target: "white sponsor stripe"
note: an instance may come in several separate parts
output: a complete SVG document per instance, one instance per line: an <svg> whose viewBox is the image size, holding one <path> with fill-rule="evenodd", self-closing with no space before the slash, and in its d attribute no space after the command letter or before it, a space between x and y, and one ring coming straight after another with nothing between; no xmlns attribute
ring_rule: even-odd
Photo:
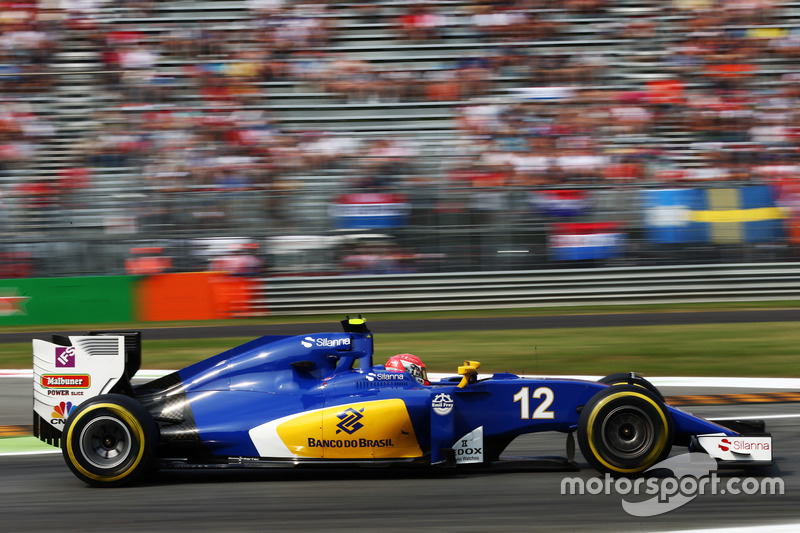
<svg viewBox="0 0 800 533"><path fill-rule="evenodd" d="M731 377L654 377L644 376L656 386L720 388L780 389L800 389L800 378L753 378ZM537 379L541 378L562 379L577 379L595 381L603 377L596 375L552 375L548 376L524 374L519 377ZM135 379L155 379L174 372L174 370L143 369L136 373ZM32 369L4 370L0 369L0 378L6 377L15 378L32 378ZM455 376L451 373L429 373L429 379L435 381Z"/></svg>
<svg viewBox="0 0 800 533"><path fill-rule="evenodd" d="M26 378L33 379L33 373L32 369L0 369L0 379L5 378ZM141 370L135 375L135 379L157 379L175 371L173 370L168 370L153 369L149 370Z"/></svg>
<svg viewBox="0 0 800 533"><path fill-rule="evenodd" d="M249 435L260 457L275 457L290 458L295 456L289 449L277 433L277 429L279 425L287 421L315 412L321 412L323 408L310 411L297 413L285 416L255 427L249 430ZM323 419L320 413L320 422Z"/></svg>
<svg viewBox="0 0 800 533"><path fill-rule="evenodd" d="M729 377L644 377L656 386L665 387L676 387L680 386L710 388L741 388L764 389L800 389L800 378L751 378ZM519 377L538 379L575 379L596 381L604 376L595 375L553 375L547 376L526 374ZM438 373L429 373L429 379L434 381L453 376L452 374Z"/></svg>

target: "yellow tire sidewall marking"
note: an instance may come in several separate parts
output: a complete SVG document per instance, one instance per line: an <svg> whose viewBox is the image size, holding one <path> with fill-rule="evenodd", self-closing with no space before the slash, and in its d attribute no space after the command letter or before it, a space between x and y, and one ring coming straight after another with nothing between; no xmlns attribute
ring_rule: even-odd
<svg viewBox="0 0 800 533"><path fill-rule="evenodd" d="M77 417L71 422L68 435L66 437L66 446L69 459L78 471L85 476L98 481L113 482L123 478L133 472L140 462L144 454L145 442L144 430L139 422L128 410L123 407L113 403L99 403L89 407L85 410L79 413ZM75 455L72 444L73 430L80 420L86 415L99 409L107 409L121 418L126 422L134 434L132 438L139 443L139 447L138 454L134 462L121 473L115 476L109 477L95 474L83 467Z"/></svg>
<svg viewBox="0 0 800 533"><path fill-rule="evenodd" d="M637 397L649 403L656 409L663 423L663 427L659 441L651 453L647 456L643 462L646 468L651 466L651 462L659 456L663 450L668 438L668 433L667 429L668 425L664 410L655 401L648 397L637 392L625 391L620 391L603 398L598 404L594 406L587 424L587 440L591 451L595 458L606 467L613 471L621 473L634 473L644 470L640 467L627 469L614 466L603 459L599 454L594 444L593 435L594 431L593 426L598 413L602 408L610 402L620 397Z"/></svg>

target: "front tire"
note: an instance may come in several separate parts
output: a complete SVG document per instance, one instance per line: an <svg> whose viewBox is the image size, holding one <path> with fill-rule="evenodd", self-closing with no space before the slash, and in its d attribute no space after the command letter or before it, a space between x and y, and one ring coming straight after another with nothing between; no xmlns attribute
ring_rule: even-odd
<svg viewBox="0 0 800 533"><path fill-rule="evenodd" d="M671 449L673 437L673 426L670 414L662 400L644 387L633 385L616 385L597 392L582 409L579 419L577 434L580 449L586 460L598 471L618 476L636 476L668 456Z"/></svg>
<svg viewBox="0 0 800 533"><path fill-rule="evenodd" d="M158 428L149 412L137 401L129 397L116 394L109 394L96 397L80 405L69 417L62 434L62 452L67 465L78 478L93 486L114 487L132 483L150 468L154 458L158 437Z"/></svg>
<svg viewBox="0 0 800 533"><path fill-rule="evenodd" d="M636 385L644 388L655 394L662 402L666 402L661 392L650 382L644 378L634 374L628 373L614 373L598 380L599 383L603 383L611 386L626 385Z"/></svg>

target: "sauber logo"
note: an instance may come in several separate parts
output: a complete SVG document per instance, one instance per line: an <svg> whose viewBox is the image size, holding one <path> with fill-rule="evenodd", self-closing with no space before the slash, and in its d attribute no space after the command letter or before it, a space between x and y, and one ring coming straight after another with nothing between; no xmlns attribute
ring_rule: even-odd
<svg viewBox="0 0 800 533"><path fill-rule="evenodd" d="M58 368L75 368L75 347L55 347L55 366Z"/></svg>
<svg viewBox="0 0 800 533"><path fill-rule="evenodd" d="M335 426L338 428L336 432L337 434L343 431L351 435L360 429L365 426L359 421L363 418L363 414L364 408L357 411L352 408L347 409L347 410L336 415L341 421Z"/></svg>
<svg viewBox="0 0 800 533"><path fill-rule="evenodd" d="M61 375L42 375L40 379L40 385L45 388L52 388L73 389L88 388L90 385L90 376L85 374L81 375L59 374Z"/></svg>

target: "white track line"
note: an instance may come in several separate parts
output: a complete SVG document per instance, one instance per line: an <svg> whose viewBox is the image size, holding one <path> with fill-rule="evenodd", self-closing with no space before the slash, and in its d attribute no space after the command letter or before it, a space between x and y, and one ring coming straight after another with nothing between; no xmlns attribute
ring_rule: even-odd
<svg viewBox="0 0 800 533"><path fill-rule="evenodd" d="M684 387L770 389L793 389L800 390L800 378L752 378L730 377L647 377L655 386ZM18 369L6 370L0 369L0 378L27 378L32 379L32 369ZM603 376L587 375L567 375L551 376L531 375L525 374L520 377L537 379L542 378L554 378L579 379L593 381L599 380ZM173 370L143 369L136 374L137 379L155 379L173 372ZM448 377L453 377L453 373L430 373L430 378L435 381Z"/></svg>
<svg viewBox="0 0 800 533"><path fill-rule="evenodd" d="M672 532L679 531L683 533L752 533L757 530L760 533L794 533L800 530L800 523L795 523L791 524L766 525L752 526L741 526L726 528L679 530L668 530Z"/></svg>
<svg viewBox="0 0 800 533"><path fill-rule="evenodd" d="M714 421L744 420L754 420L775 419L779 419L800 418L800 414L783 414L779 415L767 415L761 416L751 415L735 417L708 417Z"/></svg>
<svg viewBox="0 0 800 533"><path fill-rule="evenodd" d="M36 455L59 454L63 453L61 449L52 449L54 450L30 451L6 452L0 453L0 457L11 456L21 456Z"/></svg>

